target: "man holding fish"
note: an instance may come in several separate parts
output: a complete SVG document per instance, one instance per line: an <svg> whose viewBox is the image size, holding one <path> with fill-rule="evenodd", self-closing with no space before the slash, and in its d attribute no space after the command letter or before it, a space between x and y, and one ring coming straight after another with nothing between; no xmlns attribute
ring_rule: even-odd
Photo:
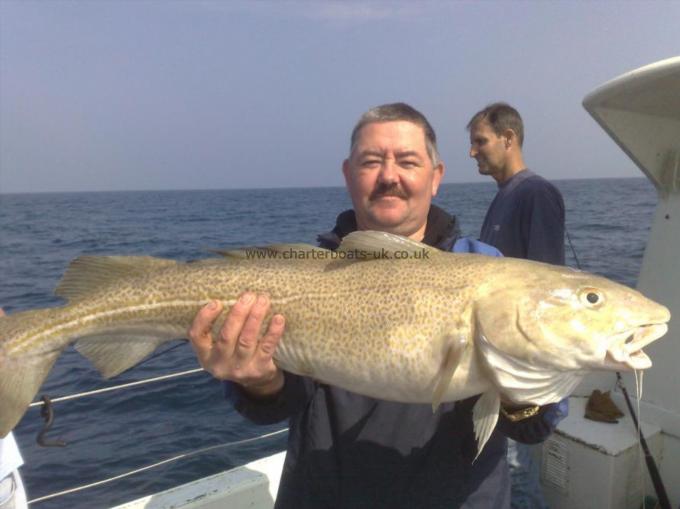
<svg viewBox="0 0 680 509"><path fill-rule="evenodd" d="M590 370L645 370L653 364L642 348L666 334L670 312L635 290L591 274L533 261L468 253L498 253L487 245L459 237L454 219L430 204L445 170L437 155L435 134L422 115L405 104L378 107L364 114L353 132L350 154L342 167L355 210L341 214L333 231L320 237L321 247L299 244L223 252L221 257L187 263L145 256L80 256L72 261L54 293L68 301L62 306L17 312L0 318L0 438L6 437L22 417L65 347L72 345L108 379L145 360L159 345L190 333L200 364L220 379L229 380L235 407L254 422L269 423L290 419L289 445L276 507L507 507L509 494L505 436L524 442L539 442L550 433L561 416L557 406ZM301 262L275 256L291 250L310 254ZM329 255L361 253L361 259ZM249 251L269 256L251 258Z"/></svg>
<svg viewBox="0 0 680 509"><path fill-rule="evenodd" d="M271 305L267 296L248 292L232 307L218 335L212 337L213 324L224 308L214 301L200 311L188 333L202 365L217 378L234 382L227 387L238 411L256 423L271 423L290 418L290 433L288 451L276 504L276 508L361 507L422 507L509 508L510 484L505 456L506 435L530 444L544 440L563 416L557 405L519 406L504 401L498 423L480 455L473 427L473 409L477 396L453 403L442 403L434 413L431 405L401 403L370 398L279 369L273 358L285 328L285 317L276 313L266 328L263 323ZM341 213L332 232L319 236L320 246L335 250L346 235L357 230L385 231L448 251L499 255L495 249L476 241L459 237L456 219L431 204L445 171L437 152L435 132L423 115L404 103L375 107L363 115L352 133L350 155L343 165L343 174L355 209Z"/></svg>

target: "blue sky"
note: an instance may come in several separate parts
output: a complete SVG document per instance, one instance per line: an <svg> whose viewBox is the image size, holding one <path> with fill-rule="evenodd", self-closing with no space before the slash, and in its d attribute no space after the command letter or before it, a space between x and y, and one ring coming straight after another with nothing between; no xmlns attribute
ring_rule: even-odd
<svg viewBox="0 0 680 509"><path fill-rule="evenodd" d="M289 2L94 0L49 2L0 0L0 192L239 188L342 185L340 166L348 151L350 130L361 113L372 105L405 100L426 114L436 129L447 170L446 182L482 181L468 155L468 135L464 128L471 114L490 102L503 99L517 107L526 121L525 159L531 168L551 179L642 175L580 106L584 95L611 78L642 65L680 54L680 1L622 2L425 2Z"/></svg>

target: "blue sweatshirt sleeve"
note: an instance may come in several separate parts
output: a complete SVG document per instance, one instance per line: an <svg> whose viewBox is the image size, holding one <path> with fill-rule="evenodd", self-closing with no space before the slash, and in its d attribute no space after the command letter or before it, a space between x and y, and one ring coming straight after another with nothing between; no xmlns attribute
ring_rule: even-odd
<svg viewBox="0 0 680 509"><path fill-rule="evenodd" d="M309 378L297 375L284 371L284 384L282 390L277 394L267 398L254 398L247 393L242 386L232 382L225 382L225 397L232 402L236 410L246 418L256 424L272 424L282 421L303 410L311 399L316 388L316 383Z"/></svg>

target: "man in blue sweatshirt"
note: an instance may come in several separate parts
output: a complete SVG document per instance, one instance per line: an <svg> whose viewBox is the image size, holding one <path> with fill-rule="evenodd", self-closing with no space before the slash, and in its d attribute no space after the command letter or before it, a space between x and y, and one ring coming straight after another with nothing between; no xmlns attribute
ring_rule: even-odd
<svg viewBox="0 0 680 509"><path fill-rule="evenodd" d="M560 265L564 264L564 243L565 213L563 199L556 187L527 168L523 159L522 148L524 136L523 120L515 109L504 103L493 103L475 114L467 125L470 135L470 156L477 161L479 174L491 176L498 183L498 191L488 210L481 229L480 240L499 249L504 256L528 259ZM530 446L509 440L508 456L512 483L512 495L511 506L515 509L543 509L547 507L543 499L538 480L538 468L533 460Z"/></svg>
<svg viewBox="0 0 680 509"><path fill-rule="evenodd" d="M198 313L189 334L201 365L219 379L228 380L228 395L238 411L255 423L267 424L288 419L290 426L287 453L275 507L279 509L356 508L454 508L503 509L509 507L509 478L506 460L506 435L527 442L543 441L554 428L561 415L556 404L527 409L506 406L496 428L478 459L471 410L478 396L454 403L444 403L434 414L431 406L378 400L279 370L271 359L285 328L285 317L275 314L262 338L258 334L270 305L267 296L245 293L231 309L219 334L213 338L211 328L222 309L220 303L212 303ZM499 254L496 250L478 241L459 237L455 218L430 203L444 175L444 166L439 158L434 131L423 115L404 103L374 107L362 116L352 132L349 155L342 169L354 209L340 213L333 231L318 236L321 246L334 250L344 236L355 230L378 230L398 234L445 250Z"/></svg>

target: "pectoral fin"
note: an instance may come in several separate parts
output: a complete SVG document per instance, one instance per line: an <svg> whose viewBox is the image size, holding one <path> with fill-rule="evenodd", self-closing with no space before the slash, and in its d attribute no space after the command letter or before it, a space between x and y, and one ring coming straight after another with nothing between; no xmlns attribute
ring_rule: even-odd
<svg viewBox="0 0 680 509"><path fill-rule="evenodd" d="M443 397L451 382L462 357L463 353L468 342L466 336L448 336L447 346L433 395L432 408L434 413L441 403Z"/></svg>
<svg viewBox="0 0 680 509"><path fill-rule="evenodd" d="M478 445L478 451L475 460L479 456L492 433L498 421L500 408L500 396L498 392L494 391L487 391L480 396L473 408L473 422L475 434Z"/></svg>

